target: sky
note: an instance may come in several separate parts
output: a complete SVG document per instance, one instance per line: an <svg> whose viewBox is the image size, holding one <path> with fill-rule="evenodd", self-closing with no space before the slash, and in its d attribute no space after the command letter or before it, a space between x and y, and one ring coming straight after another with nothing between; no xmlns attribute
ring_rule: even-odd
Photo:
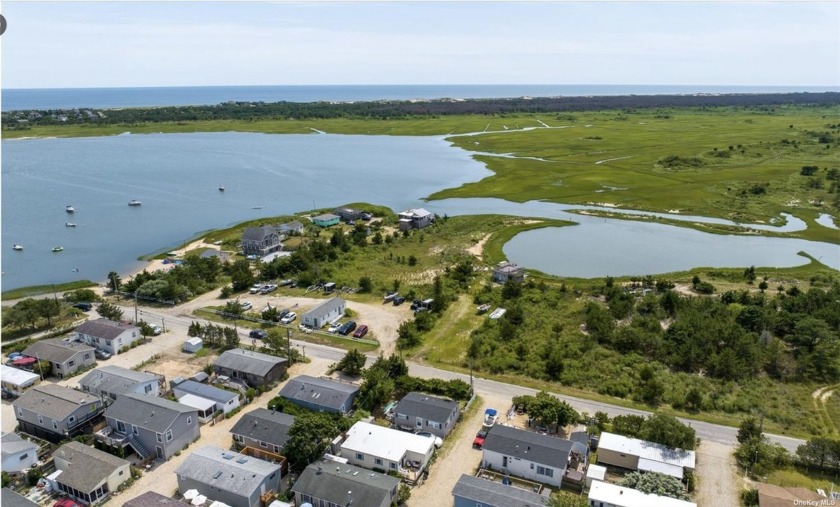
<svg viewBox="0 0 840 507"><path fill-rule="evenodd" d="M1 8L9 26L0 39L2 88L362 84L612 84L840 86L840 2L507 2L503 1L411 2L39 2L4 0Z"/></svg>

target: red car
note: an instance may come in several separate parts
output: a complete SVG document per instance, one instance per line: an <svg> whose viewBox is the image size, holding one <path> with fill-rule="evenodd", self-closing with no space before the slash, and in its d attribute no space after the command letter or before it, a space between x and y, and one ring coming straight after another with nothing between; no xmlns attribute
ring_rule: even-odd
<svg viewBox="0 0 840 507"><path fill-rule="evenodd" d="M477 433L477 434L473 442L473 447L480 449L483 447L487 434L487 430L482 430Z"/></svg>
<svg viewBox="0 0 840 507"><path fill-rule="evenodd" d="M60 500L59 500L53 504L53 507L81 507L76 503L69 498L65 498Z"/></svg>
<svg viewBox="0 0 840 507"><path fill-rule="evenodd" d="M355 331L353 334L354 339L355 338L361 338L367 334L368 330L368 326L364 325L360 325Z"/></svg>

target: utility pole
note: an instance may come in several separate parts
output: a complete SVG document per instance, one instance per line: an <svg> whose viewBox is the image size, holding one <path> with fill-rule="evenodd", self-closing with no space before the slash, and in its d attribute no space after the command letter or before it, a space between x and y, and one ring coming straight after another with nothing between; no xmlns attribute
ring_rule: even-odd
<svg viewBox="0 0 840 507"><path fill-rule="evenodd" d="M162 322L162 332L164 333L166 332L165 323L165 319L163 318L161 318Z"/></svg>
<svg viewBox="0 0 840 507"><path fill-rule="evenodd" d="M137 299L138 299L136 291L135 291L134 295L134 299L135 319L135 324L139 323L138 322L138 304Z"/></svg>
<svg viewBox="0 0 840 507"><path fill-rule="evenodd" d="M293 361L292 362L291 351L291 345L290 341L291 335L291 331L288 327L287 330L287 357L289 361L289 366L291 366Z"/></svg>
<svg viewBox="0 0 840 507"><path fill-rule="evenodd" d="M54 292L54 298L56 302L58 301L57 298L55 286L56 285L52 284L53 294Z"/></svg>

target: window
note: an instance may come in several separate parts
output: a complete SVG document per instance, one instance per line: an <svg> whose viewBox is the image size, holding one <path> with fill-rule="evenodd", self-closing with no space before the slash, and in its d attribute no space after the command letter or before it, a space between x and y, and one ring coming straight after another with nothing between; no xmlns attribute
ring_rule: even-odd
<svg viewBox="0 0 840 507"><path fill-rule="evenodd" d="M390 468L396 470L397 468L397 467L396 463L391 462L390 464Z"/></svg>
<svg viewBox="0 0 840 507"><path fill-rule="evenodd" d="M86 353L84 356L85 361L90 359L90 353Z"/></svg>
<svg viewBox="0 0 840 507"><path fill-rule="evenodd" d="M540 466L537 466L537 473L538 475L542 475L548 477L553 477L553 473L554 471L553 469Z"/></svg>
<svg viewBox="0 0 840 507"><path fill-rule="evenodd" d="M132 432L134 435L138 435L139 433L138 429L136 425L132 425Z"/></svg>
<svg viewBox="0 0 840 507"><path fill-rule="evenodd" d="M75 365L75 361L72 360L68 362L68 367L72 367L71 368Z"/></svg>
<svg viewBox="0 0 840 507"><path fill-rule="evenodd" d="M56 421L52 421L54 422L52 424L54 429L58 429L58 425Z"/></svg>
<svg viewBox="0 0 840 507"><path fill-rule="evenodd" d="M39 424L43 424L43 417L40 415L38 415L38 420Z"/></svg>
<svg viewBox="0 0 840 507"><path fill-rule="evenodd" d="M365 455L361 453L356 453L356 459L362 461L364 461L365 457Z"/></svg>
<svg viewBox="0 0 840 507"><path fill-rule="evenodd" d="M124 472L123 470L120 470L118 475L122 476Z"/></svg>
<svg viewBox="0 0 840 507"><path fill-rule="evenodd" d="M68 420L70 423L75 422L76 419L75 416L70 416L68 419Z"/></svg>
<svg viewBox="0 0 840 507"><path fill-rule="evenodd" d="M409 419L409 416L406 414L400 414L402 413L398 414L397 413L397 417L400 419L407 420Z"/></svg>
<svg viewBox="0 0 840 507"><path fill-rule="evenodd" d="M274 445L273 448L273 449L275 453L279 453L280 451L280 447L278 445Z"/></svg>
<svg viewBox="0 0 840 507"><path fill-rule="evenodd" d="M168 442L172 440L173 439L173 435L172 430L168 430L166 433L166 441Z"/></svg>
<svg viewBox="0 0 840 507"><path fill-rule="evenodd" d="M24 454L20 457L21 462L22 461L28 458L28 453Z"/></svg>
<svg viewBox="0 0 840 507"><path fill-rule="evenodd" d="M125 423L121 421L117 421L117 431L124 434L126 432L126 428Z"/></svg>
<svg viewBox="0 0 840 507"><path fill-rule="evenodd" d="M438 422L431 421L427 421L427 426L438 429L442 429L442 424Z"/></svg>
<svg viewBox="0 0 840 507"><path fill-rule="evenodd" d="M145 393L150 393L152 390L152 386L149 384L145 386Z"/></svg>
<svg viewBox="0 0 840 507"><path fill-rule="evenodd" d="M18 411L18 415L22 417L23 415L23 410L19 408Z"/></svg>
<svg viewBox="0 0 840 507"><path fill-rule="evenodd" d="M260 446L264 448L268 448L268 444L266 442L262 442L261 440L260 445Z"/></svg>
<svg viewBox="0 0 840 507"><path fill-rule="evenodd" d="M382 466L383 464L383 460L379 458L375 458L375 464L378 465Z"/></svg>
<svg viewBox="0 0 840 507"><path fill-rule="evenodd" d="M157 442L162 442L162 434L160 433L156 433L156 436Z"/></svg>
<svg viewBox="0 0 840 507"><path fill-rule="evenodd" d="M187 424L190 425L192 424L192 419L190 415L187 419Z"/></svg>

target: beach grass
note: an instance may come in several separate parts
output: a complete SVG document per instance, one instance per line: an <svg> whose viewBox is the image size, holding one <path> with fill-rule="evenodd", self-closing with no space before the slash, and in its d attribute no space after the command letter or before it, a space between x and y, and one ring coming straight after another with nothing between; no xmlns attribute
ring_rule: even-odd
<svg viewBox="0 0 840 507"><path fill-rule="evenodd" d="M23 287L4 291L0 295L0 299L5 300L11 300L53 293L60 294L78 289L93 287L97 284L89 280L80 280L64 283L39 285Z"/></svg>

